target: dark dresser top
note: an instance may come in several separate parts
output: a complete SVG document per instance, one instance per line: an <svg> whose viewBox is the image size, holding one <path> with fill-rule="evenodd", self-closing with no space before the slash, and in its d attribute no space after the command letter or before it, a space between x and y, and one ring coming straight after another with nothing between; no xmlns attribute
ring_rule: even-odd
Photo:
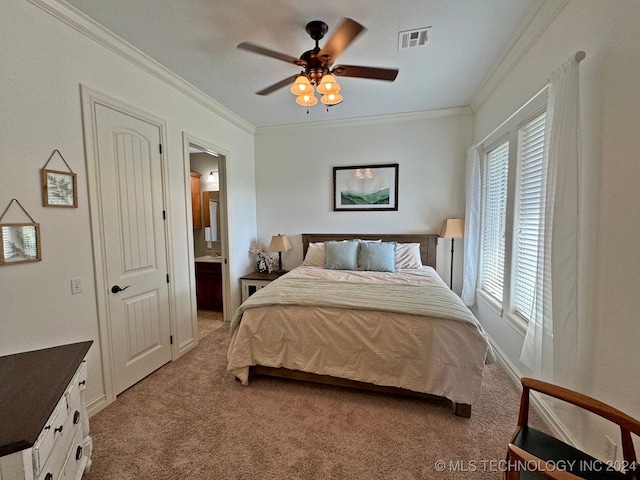
<svg viewBox="0 0 640 480"><path fill-rule="evenodd" d="M70 382L93 342L87 341L0 357L0 457L32 447Z"/></svg>

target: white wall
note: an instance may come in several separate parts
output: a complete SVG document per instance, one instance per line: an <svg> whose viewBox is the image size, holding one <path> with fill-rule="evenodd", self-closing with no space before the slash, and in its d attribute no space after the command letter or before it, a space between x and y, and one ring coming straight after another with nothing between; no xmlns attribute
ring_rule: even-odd
<svg viewBox="0 0 640 480"><path fill-rule="evenodd" d="M472 138L472 119L469 109L451 109L408 115L370 117L364 120L328 121L316 124L271 128L257 128L256 133L256 176L258 239L268 245L272 235L280 233L292 237L293 250L283 254L283 267L288 270L302 262L301 233L438 233L444 218L464 215L464 181L465 151ZM333 211L333 166L371 165L399 163L398 211L358 212ZM440 241L438 264L441 275L448 281L450 242ZM461 256L454 261L454 266L462 268ZM458 253L462 254L462 242L458 242ZM459 290L462 281L458 278L455 282Z"/></svg>
<svg viewBox="0 0 640 480"><path fill-rule="evenodd" d="M22 0L4 0L0 19L0 66L0 113L0 212L15 196L41 226L42 262L0 267L0 355L91 339L94 343L89 355L88 403L97 402L104 396L97 314L80 97L81 84L164 119L167 126L165 152L169 159L169 196L173 266L174 310L179 331L173 333L181 344L191 337L192 284L187 231L188 168L184 164L182 138L183 131L216 145L228 153L227 183L229 198L230 261L234 303L240 300L237 278L249 268L247 256L233 248L233 242L246 245L256 236L254 174L254 149L252 129L245 127L241 119L231 123L229 114L219 115L212 106L188 89L180 90L159 78L160 67L152 65L146 70L86 36L32 3ZM40 189L40 171L53 149L59 149L78 176L78 209L42 208ZM84 293L71 296L70 278L82 278ZM21 219L13 208L5 221Z"/></svg>
<svg viewBox="0 0 640 480"><path fill-rule="evenodd" d="M579 293L580 297L579 374L574 380L578 389L615 406L640 419L640 349L636 346L640 333L640 297L637 286L640 282L640 250L637 240L640 236L640 137L640 61L640 3L632 0L571 0L476 113L474 136L478 142L542 87L549 75L578 50L584 50L588 56L580 65L581 87L583 171ZM620 445L618 432L602 422L564 414L555 409L561 423L573 440L597 455L604 456L604 435L608 434ZM524 336L480 303L475 313L519 374L526 375L528 370L517 361Z"/></svg>

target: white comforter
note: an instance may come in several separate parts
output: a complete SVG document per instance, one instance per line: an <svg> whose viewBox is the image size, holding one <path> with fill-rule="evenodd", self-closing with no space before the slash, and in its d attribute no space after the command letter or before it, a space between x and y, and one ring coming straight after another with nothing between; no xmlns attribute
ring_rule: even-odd
<svg viewBox="0 0 640 480"><path fill-rule="evenodd" d="M249 366L260 365L285 368L402 388L446 397L455 402L474 404L479 397L483 366L487 358L491 361L488 344L476 320L456 295L451 292L431 267L399 271L394 274L378 272L337 271L314 267L298 267L250 297L237 311L232 322L228 369L247 385Z"/></svg>

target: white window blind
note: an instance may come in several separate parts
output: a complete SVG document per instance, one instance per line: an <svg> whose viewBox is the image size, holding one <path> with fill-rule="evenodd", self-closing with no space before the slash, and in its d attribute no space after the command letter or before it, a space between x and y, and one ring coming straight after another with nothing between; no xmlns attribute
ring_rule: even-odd
<svg viewBox="0 0 640 480"><path fill-rule="evenodd" d="M498 302L502 303L504 279L505 238L506 218L508 166L509 143L508 139L486 153L485 158L483 197L482 230L481 280L480 285L483 290Z"/></svg>
<svg viewBox="0 0 640 480"><path fill-rule="evenodd" d="M536 276L540 223L541 180L546 113L543 113L518 130L518 157L519 171L517 183L517 190L518 194L516 203L517 227L515 238L515 256L514 281L515 285L513 303L514 311L529 322L533 319L534 311L534 295L536 284Z"/></svg>

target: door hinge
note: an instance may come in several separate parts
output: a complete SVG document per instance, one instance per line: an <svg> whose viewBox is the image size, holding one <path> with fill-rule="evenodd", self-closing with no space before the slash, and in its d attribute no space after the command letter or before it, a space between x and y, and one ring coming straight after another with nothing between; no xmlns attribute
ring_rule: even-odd
<svg viewBox="0 0 640 480"><path fill-rule="evenodd" d="M170 335L170 343L172 346L173 342L173 335Z"/></svg>
<svg viewBox="0 0 640 480"><path fill-rule="evenodd" d="M169 283L170 283L170 279L169 274L166 274L166 282Z"/></svg>
<svg viewBox="0 0 640 480"><path fill-rule="evenodd" d="M162 151L162 144L159 144L159 152L160 154L164 153Z"/></svg>
<svg viewBox="0 0 640 480"><path fill-rule="evenodd" d="M162 214L163 220L166 220L166 211L163 210Z"/></svg>

